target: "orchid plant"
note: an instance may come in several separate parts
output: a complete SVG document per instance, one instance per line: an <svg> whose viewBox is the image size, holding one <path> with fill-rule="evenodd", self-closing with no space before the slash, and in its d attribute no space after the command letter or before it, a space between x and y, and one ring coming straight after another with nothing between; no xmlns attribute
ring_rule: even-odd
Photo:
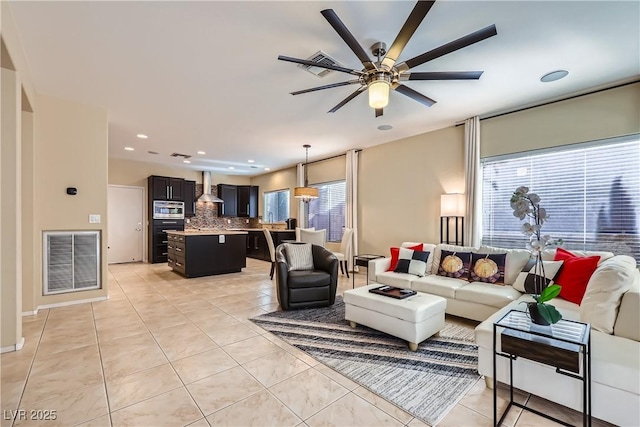
<svg viewBox="0 0 640 427"><path fill-rule="evenodd" d="M549 218L545 209L540 206L541 199L537 194L529 192L529 187L521 186L516 189L511 198L510 204L513 211L513 215L521 220L528 220L522 224L521 230L523 234L529 237L527 247L536 258L534 282L531 295L536 302L530 304L535 304L538 312L546 322L552 324L558 322L561 318L560 313L552 306L544 303L556 297L560 292L561 286L555 284L548 287L544 271L544 265L542 261L542 253L547 246L562 243L553 239L548 235L542 235L541 229L543 225ZM530 313L533 308L529 307Z"/></svg>

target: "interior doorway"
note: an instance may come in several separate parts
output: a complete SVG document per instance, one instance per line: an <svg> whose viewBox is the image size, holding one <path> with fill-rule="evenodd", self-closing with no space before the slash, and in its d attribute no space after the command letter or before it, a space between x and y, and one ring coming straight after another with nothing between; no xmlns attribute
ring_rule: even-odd
<svg viewBox="0 0 640 427"><path fill-rule="evenodd" d="M143 260L143 229L144 191L142 187L108 185L108 264L117 263L139 262Z"/></svg>

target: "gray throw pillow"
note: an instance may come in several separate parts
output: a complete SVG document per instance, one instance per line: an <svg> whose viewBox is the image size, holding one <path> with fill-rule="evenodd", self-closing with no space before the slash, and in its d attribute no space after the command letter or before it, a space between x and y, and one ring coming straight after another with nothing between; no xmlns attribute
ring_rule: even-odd
<svg viewBox="0 0 640 427"><path fill-rule="evenodd" d="M289 265L289 271L308 270L313 270L314 268L312 252L312 245L308 243L302 244L290 244L285 244L285 249Z"/></svg>

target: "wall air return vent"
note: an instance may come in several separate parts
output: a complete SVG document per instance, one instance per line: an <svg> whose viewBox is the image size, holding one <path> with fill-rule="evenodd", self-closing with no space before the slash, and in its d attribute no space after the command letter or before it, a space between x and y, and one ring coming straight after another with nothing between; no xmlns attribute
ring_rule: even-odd
<svg viewBox="0 0 640 427"><path fill-rule="evenodd" d="M60 232L48 231L43 233L43 290L45 295L71 292L101 288L100 275L100 231L90 231Z"/></svg>
<svg viewBox="0 0 640 427"><path fill-rule="evenodd" d="M343 65L339 63L324 52L322 50L317 52L306 60L321 64L330 65L334 66L343 67ZM299 64L298 67L299 67L319 77L324 77L332 71L324 68L318 67Z"/></svg>

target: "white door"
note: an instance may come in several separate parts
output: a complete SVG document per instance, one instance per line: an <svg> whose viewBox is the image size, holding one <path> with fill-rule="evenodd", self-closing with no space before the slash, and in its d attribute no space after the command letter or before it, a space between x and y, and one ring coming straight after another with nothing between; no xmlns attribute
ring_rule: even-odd
<svg viewBox="0 0 640 427"><path fill-rule="evenodd" d="M108 186L108 263L122 263L143 261L143 214L144 198L143 189L139 187Z"/></svg>

